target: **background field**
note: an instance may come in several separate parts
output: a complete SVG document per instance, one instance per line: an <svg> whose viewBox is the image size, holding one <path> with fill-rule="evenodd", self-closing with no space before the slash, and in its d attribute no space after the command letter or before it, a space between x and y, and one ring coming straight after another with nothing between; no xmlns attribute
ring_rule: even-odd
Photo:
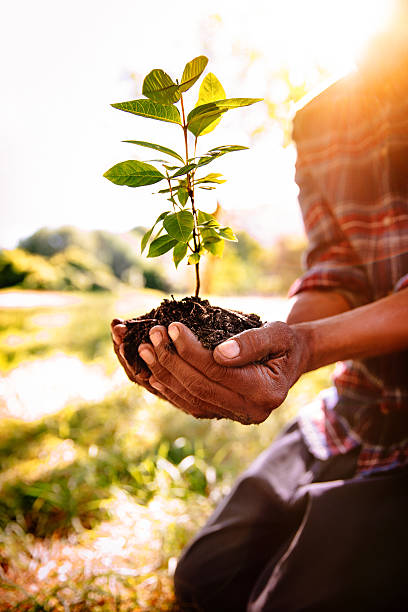
<svg viewBox="0 0 408 612"><path fill-rule="evenodd" d="M114 315L125 316L144 312L161 300L158 291L124 291L114 294L92 294L16 291L0 292L0 330L2 378L0 384L0 603L0 610L75 610L173 610L171 576L180 550L231 486L234 479L273 438L286 421L328 381L329 371L324 369L304 377L291 392L287 400L262 426L245 426L225 421L197 421L130 384L117 366L110 344L109 321ZM245 296L240 298L213 298L212 302L256 312L266 319L284 318L288 305L284 299Z"/></svg>

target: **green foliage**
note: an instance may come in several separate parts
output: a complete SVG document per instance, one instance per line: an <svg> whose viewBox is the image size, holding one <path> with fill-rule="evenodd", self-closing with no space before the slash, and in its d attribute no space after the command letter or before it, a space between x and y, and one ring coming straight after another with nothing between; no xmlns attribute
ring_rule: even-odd
<svg viewBox="0 0 408 612"><path fill-rule="evenodd" d="M144 117L177 124L181 125L181 116L176 106L156 103L146 99L141 99L127 102L111 104L113 108L124 111Z"/></svg>
<svg viewBox="0 0 408 612"><path fill-rule="evenodd" d="M199 56L186 64L183 73L180 86L179 88L180 92L184 92L194 85L201 75L206 67L209 60L204 56Z"/></svg>
<svg viewBox="0 0 408 612"><path fill-rule="evenodd" d="M18 284L33 285L34 277L41 286L46 286L52 289L58 288L59 280L56 271L49 262L39 255L32 255L20 249L4 250L0 252L0 287L2 288L14 286Z"/></svg>
<svg viewBox="0 0 408 612"><path fill-rule="evenodd" d="M145 228L138 228L124 235L120 235L101 230L87 231L71 227L62 227L55 229L42 228L20 242L20 248L12 251L0 251L0 288L16 286L33 289L82 291L113 290L118 287L118 283L125 283L137 288L143 287L157 289L167 292L175 289L166 279L166 274L162 265L157 262L155 271L137 252L141 237L146 236L141 240L144 249L151 235ZM169 211L159 216L157 223L163 220Z"/></svg>
<svg viewBox="0 0 408 612"><path fill-rule="evenodd" d="M49 258L28 253L21 249L0 252L0 287L8 287L17 285L27 289L72 290L94 291L99 290L111 290L115 288L116 281L108 267L99 261L89 252L75 246L69 246L63 252L57 253Z"/></svg>
<svg viewBox="0 0 408 612"><path fill-rule="evenodd" d="M171 149L168 148L157 144L145 142L145 141L126 140L125 142L138 145L156 150L171 156L184 163L184 161L182 157L177 153Z"/></svg>
<svg viewBox="0 0 408 612"><path fill-rule="evenodd" d="M132 160L122 162L117 164L104 174L104 176L117 185L126 185L132 187L136 187L153 184L159 182L166 177L154 167L149 164Z"/></svg>
<svg viewBox="0 0 408 612"><path fill-rule="evenodd" d="M182 163L181 167L167 161L159 161L162 165L162 170L144 162L130 160L116 164L105 173L104 177L116 184L131 187L138 187L166 181L167 187L160 190L160 194L167 194L173 210L164 212L143 236L141 247L142 253L151 239L147 257L157 257L173 249L173 260L176 268L188 254L188 264L196 265L196 297L200 288L199 264L201 257L207 252L219 257L223 254L223 240L237 241L230 227L221 227L213 217L204 224L199 221L200 210L196 207L195 188L214 189L216 185L224 182L219 173L211 173L200 177L196 175L200 168L211 163L222 155L247 149L238 145L224 145L190 159L188 133L194 136L194 151L196 151L198 137L210 132L217 126L223 114L232 109L248 106L260 101L260 98L227 98L224 89L214 74L210 73L205 76L200 87L197 103L186 117L184 108L183 93L192 87L201 76L209 60L204 56L199 56L186 64L180 81L174 80L162 69L154 69L144 79L142 91L145 99L113 104L114 108L144 117L179 124L182 129L185 149L185 156L165 146L144 141L128 140L124 142L154 149ZM181 108L181 113L175 105L179 101ZM158 232L154 238L153 231L158 227Z"/></svg>
<svg viewBox="0 0 408 612"><path fill-rule="evenodd" d="M208 103L227 98L226 97L225 90L217 78L213 73L209 73L203 80L200 87L198 100L196 106L198 107ZM215 128L221 120L221 116L214 119L208 124L206 128L201 131L201 136L209 133L215 129Z"/></svg>

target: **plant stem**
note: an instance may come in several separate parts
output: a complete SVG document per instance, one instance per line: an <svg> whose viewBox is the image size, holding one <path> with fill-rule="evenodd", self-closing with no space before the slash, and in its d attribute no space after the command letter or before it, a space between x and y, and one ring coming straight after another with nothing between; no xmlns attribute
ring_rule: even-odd
<svg viewBox="0 0 408 612"><path fill-rule="evenodd" d="M170 191L170 195L172 199L173 210L175 210L175 206L174 202L175 202L173 194L172 187L169 175L166 169L166 175L169 186Z"/></svg>
<svg viewBox="0 0 408 612"><path fill-rule="evenodd" d="M182 93L180 97L183 123L184 139L185 143L186 161L186 166L188 163L188 149L187 128L187 123L186 125L184 106L183 98Z"/></svg>
<svg viewBox="0 0 408 612"><path fill-rule="evenodd" d="M199 267L199 263L198 261L195 265L196 280L196 284L195 297L197 298L199 297L200 285Z"/></svg>
<svg viewBox="0 0 408 612"><path fill-rule="evenodd" d="M193 235L194 249L194 253L199 253L201 247L197 225L197 212L194 203L194 186L191 180L190 172L187 172L187 188L192 207L192 212L194 219ZM186 166L189 158L188 151L187 124L186 124L183 97L181 94L180 98L182 114L186 157ZM195 289L195 297L199 297L200 285L199 263L198 261L195 265L196 286ZM196 137L195 144L195 151L196 153L197 139Z"/></svg>

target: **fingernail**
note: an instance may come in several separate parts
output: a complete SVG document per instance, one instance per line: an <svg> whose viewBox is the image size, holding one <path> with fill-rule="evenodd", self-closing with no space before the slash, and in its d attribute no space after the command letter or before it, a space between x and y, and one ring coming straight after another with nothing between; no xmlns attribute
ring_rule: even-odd
<svg viewBox="0 0 408 612"><path fill-rule="evenodd" d="M124 345L122 343L119 347L119 352L123 359L126 360L124 349Z"/></svg>
<svg viewBox="0 0 408 612"><path fill-rule="evenodd" d="M158 346L161 343L162 339L162 335L159 331L155 331L150 333L150 339L154 347Z"/></svg>
<svg viewBox="0 0 408 612"><path fill-rule="evenodd" d="M240 348L238 343L234 340L227 340L215 348L225 357L229 359L237 357L240 353Z"/></svg>
<svg viewBox="0 0 408 612"><path fill-rule="evenodd" d="M171 324L168 329L168 333L171 339L175 342L179 336L180 332L180 331L177 325L173 324Z"/></svg>
<svg viewBox="0 0 408 612"><path fill-rule="evenodd" d="M153 364L155 360L155 358L153 352L146 348L145 349L139 350L139 354L142 359L149 365Z"/></svg>
<svg viewBox="0 0 408 612"><path fill-rule="evenodd" d="M152 387L156 389L157 391L162 392L164 391L165 387L160 383L156 381L150 383Z"/></svg>

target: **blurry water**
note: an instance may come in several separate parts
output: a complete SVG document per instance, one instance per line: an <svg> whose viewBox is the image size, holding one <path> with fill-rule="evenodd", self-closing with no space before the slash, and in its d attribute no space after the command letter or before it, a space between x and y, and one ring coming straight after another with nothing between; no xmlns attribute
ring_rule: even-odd
<svg viewBox="0 0 408 612"><path fill-rule="evenodd" d="M0 379L0 415L20 418L27 421L33 421L44 415L59 411L68 403L79 401L90 401L95 402L102 401L105 396L125 383L127 379L121 368L116 370L113 375L107 375L102 365L96 364L87 365L77 357L60 353L48 358L31 361L22 364Z"/></svg>

